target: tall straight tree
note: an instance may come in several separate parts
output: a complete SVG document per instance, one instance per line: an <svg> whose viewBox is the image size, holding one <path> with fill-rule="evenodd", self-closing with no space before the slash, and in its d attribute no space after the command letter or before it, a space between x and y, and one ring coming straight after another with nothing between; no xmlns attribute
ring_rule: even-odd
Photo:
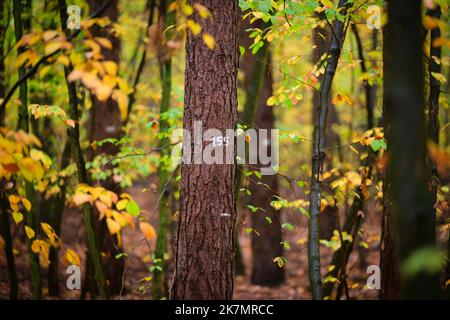
<svg viewBox="0 0 450 320"><path fill-rule="evenodd" d="M207 32L215 38L215 49L209 49L200 36L195 36L189 32L186 45L185 103L183 124L185 131L183 147L191 150L185 152L183 156L193 158L191 164L183 163L181 169L180 215L178 225L174 280L171 290L171 299L231 299L233 288L233 241L236 216L235 197L235 157L232 155L231 164L195 164L194 159L199 156L194 152L194 143L187 145L187 135L193 140L194 122L200 121L203 132L210 128L218 129L225 136L225 129L235 129L237 122L237 73L238 59L237 36L238 2L233 0L203 0L199 1L189 0L188 5L198 3L208 8L212 14L212 18L202 19L196 11L191 18L202 26L202 33ZM235 138L229 140L229 147L236 146ZM200 141L200 148L207 144Z"/></svg>
<svg viewBox="0 0 450 320"><path fill-rule="evenodd" d="M79 109L79 100L77 97L77 89L75 83L69 81L68 76L73 70L73 66L70 64L64 67L64 72L68 94L69 103L68 112L69 118L75 121L75 127L67 127L67 135L70 142L70 150L72 158L76 165L78 183L89 184L90 181L86 166L84 155L80 143ZM107 293L103 268L101 261L101 256L92 222L93 215L93 211L91 206L85 204L83 207L83 219L87 237L89 258L92 262L94 277L100 297L105 300L108 296ZM67 27L68 16L67 13L67 4L65 0L58 0L58 6L61 25L64 32L68 35L70 31Z"/></svg>
<svg viewBox="0 0 450 320"><path fill-rule="evenodd" d="M31 0L14 0L13 4L14 26L16 42L20 40L24 34L30 31L31 25ZM31 250L31 240L27 238L26 240L28 248L31 272L31 278L33 298L38 299L42 297L39 257ZM29 125L28 104L28 83L25 79L20 85L19 90L19 97L20 103L19 112L18 129L26 132L30 131ZM34 199L34 192L32 184L29 182L25 182L25 190L26 196L32 204L31 210L27 212L26 218L26 222L29 227L36 229L37 224L36 211ZM26 70L23 65L19 67L19 78L25 74ZM20 47L17 51L18 55L24 51L24 48Z"/></svg>
<svg viewBox="0 0 450 320"><path fill-rule="evenodd" d="M279 268L273 261L274 257L283 256L281 222L280 211L274 209L270 204L274 195L278 195L278 183L276 175L265 175L254 179L249 178L247 187L251 193L247 203L258 208L264 208L265 211L249 212L252 228L259 233L252 232L251 237L252 259L251 282L258 285L273 286L281 284L284 280L284 268ZM254 99L246 102L244 107L257 109L252 112L243 112L252 115L246 124L254 126L256 130L261 129L267 129L269 135L264 152L270 154L271 147L270 130L274 128L275 117L273 107L267 105L266 100L273 95L273 79L270 54L267 43L254 55L249 49L243 56L240 65L245 77L243 87L247 93L246 99ZM253 28L267 29L271 26L259 19L251 25L248 17L241 22L239 43L246 48L250 47L253 41L246 30ZM259 170L260 164L256 164L255 169Z"/></svg>
<svg viewBox="0 0 450 320"><path fill-rule="evenodd" d="M159 21L157 27L161 29L158 31L165 35L160 38L165 40L159 46L160 50L158 56L162 89L162 96L159 113L159 131L162 136L159 141L160 155L160 161L158 166L159 186L159 191L162 193L159 204L159 218L158 233L155 252L155 258L158 259L161 270L155 270L154 273L153 287L153 299L160 299L167 295L166 268L165 258L164 257L167 251L167 238L169 222L169 196L166 184L168 180L168 170L165 164L165 158L170 157L170 149L166 146L171 143L169 137L164 135L168 133L169 125L163 114L169 110L172 82L172 53L167 44L173 37L173 30L165 30L174 24L175 14L167 12L168 6L172 0L160 0L159 7Z"/></svg>
<svg viewBox="0 0 450 320"><path fill-rule="evenodd" d="M309 210L310 216L308 230L308 264L309 280L313 299L318 300L322 299L323 295L321 275L319 237L319 221L322 193L322 186L321 177L323 163L325 159L326 131L327 116L329 109L331 87L337 67L346 31L346 23L340 19L336 19L333 24L331 41L326 62L325 72L320 85L320 98L318 102L314 123L312 161L312 168L310 192L310 203ZM352 3L345 0L340 0L338 6L340 12L345 18L348 10Z"/></svg>
<svg viewBox="0 0 450 320"><path fill-rule="evenodd" d="M408 266L413 262L425 259L436 259L435 238L435 216L428 179L429 171L427 164L425 113L423 51L421 0L388 0L388 22L386 27L384 63L386 67L384 76L385 114L388 131L388 189L391 206L390 211L394 225L395 243L400 261L401 293L402 298L439 298L439 270L432 272L424 269L409 271Z"/></svg>
<svg viewBox="0 0 450 320"><path fill-rule="evenodd" d="M92 97L93 106L90 110L90 119L91 123L90 132L90 139L93 141L100 141L109 138L121 139L122 133L122 122L121 113L117 103L114 99L109 98L104 101L100 101L96 96ZM121 247L115 236L110 235L107 230L105 221L99 222L95 221L94 224L98 230L99 240L101 246L101 250L105 253L104 259L105 275L108 285L109 294L114 295L120 293L122 286L122 276L124 269L124 259L116 259L115 256L121 252ZM112 49L102 49L103 60L107 61L111 61L118 65L119 61L121 43L119 38L107 30L98 27L94 31L95 36L107 38L111 43ZM108 17L112 23L117 23L119 16L119 0L112 0L102 15ZM94 156L103 155L113 156L117 154L118 150L117 146L111 143L106 143L94 149ZM101 184L104 188L118 192L120 188L111 177L102 181ZM97 12L104 2L89 0L89 8L91 14ZM113 169L110 166L106 169Z"/></svg>

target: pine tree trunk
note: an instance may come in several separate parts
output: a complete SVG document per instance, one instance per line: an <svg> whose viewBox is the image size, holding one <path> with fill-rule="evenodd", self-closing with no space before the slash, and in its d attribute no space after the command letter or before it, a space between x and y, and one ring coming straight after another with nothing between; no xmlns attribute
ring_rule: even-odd
<svg viewBox="0 0 450 320"><path fill-rule="evenodd" d="M384 60L386 67L384 85L386 120L389 128L388 135L388 167L389 195L391 203L390 211L396 236L394 240L401 266L411 259L421 259L413 256L420 252L426 252L430 255L427 259L437 258L431 253L435 245L435 216L431 193L428 186L429 169L426 162L426 141L424 87L423 52L423 41L421 35L422 24L420 0L396 0L388 2L388 20L385 39L386 49ZM408 274L401 268L401 297L406 298L439 298L439 270L432 272L421 270L412 274Z"/></svg>
<svg viewBox="0 0 450 320"><path fill-rule="evenodd" d="M231 157L232 164L181 164L181 175L180 215L178 228L174 280L171 291L171 299L231 299L233 290L233 240L236 217L235 196L235 158ZM225 129L235 129L237 124L237 91L236 87L238 58L237 35L238 5L234 0L204 0L196 2L207 7L212 12L213 18L204 20L195 12L192 18L202 25L202 31L210 33L216 40L215 50L210 50L199 36L193 36L189 31L186 46L185 105L183 125L190 133L192 142L194 121L202 121L203 132L212 127L220 130L225 137ZM235 146L235 139L231 137L229 147ZM188 155L194 160L194 147ZM202 150L207 143L200 142ZM189 0L188 4L192 5L195 0Z"/></svg>

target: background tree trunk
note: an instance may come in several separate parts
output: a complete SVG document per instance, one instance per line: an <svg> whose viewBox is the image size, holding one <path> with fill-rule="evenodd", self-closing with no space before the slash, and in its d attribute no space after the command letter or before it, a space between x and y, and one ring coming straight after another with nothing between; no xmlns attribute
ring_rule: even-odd
<svg viewBox="0 0 450 320"><path fill-rule="evenodd" d="M254 232L251 233L252 262L251 283L266 286L275 286L284 282L284 268L280 268L273 260L276 257L283 256L281 220L280 211L274 209L270 204L273 199L273 196L278 194L278 186L277 175L262 175L261 179L253 180L249 181L248 189L252 192L249 200L249 204L261 208L265 208L265 212L259 211L250 213L252 228L257 231L259 235ZM270 133L274 126L275 119L273 109L274 108L266 105L267 99L273 95L272 85L273 83L270 54L268 55L266 70L262 91L259 97L258 107L254 119L255 126L259 129L268 129L268 140L267 150L271 150L270 141ZM266 216L270 219L271 223L267 221ZM260 135L257 139L263 139ZM256 183L261 182L263 185Z"/></svg>
<svg viewBox="0 0 450 320"><path fill-rule="evenodd" d="M235 197L235 173L236 167L233 156L233 164L181 164L181 175L180 216L178 226L174 281L171 290L171 299L231 299L233 290L233 239L236 216ZM195 12L192 18L202 25L202 31L210 33L216 40L215 50L210 50L199 36L193 36L189 31L186 46L185 105L183 127L190 132L192 141L194 121L202 121L203 132L212 127L221 130L224 136L226 129L235 129L237 124L237 92L236 85L238 58L237 35L238 6L237 1L203 0L197 2L207 7L212 12L213 18L204 20ZM230 142L230 147L235 145L234 137ZM193 142L189 156L193 157ZM192 5L195 0L189 0L188 4Z"/></svg>
<svg viewBox="0 0 450 320"><path fill-rule="evenodd" d="M90 117L91 125L90 137L91 141L98 141L110 138L120 139L122 135L122 120L120 111L117 102L110 97L104 101L99 101L93 94L92 99L93 106L90 110ZM105 220L100 222L94 221L94 225L98 234L102 252L106 254L103 258L103 263L105 267L105 277L107 282L109 294L115 295L120 293L122 285L122 275L124 271L124 259L116 259L115 256L123 250L117 240L117 236L110 235L107 229ZM105 61L112 61L119 65L120 50L121 46L120 39L103 29L96 29L94 35L107 38L112 43L112 50L101 49ZM111 143L106 143L94 149L93 156L104 155L113 156L117 154L118 150L117 146ZM108 17L111 22L117 22L119 17L118 0L113 0L105 10L103 16ZM111 177L106 180L101 181L101 186L120 194L120 187ZM100 1L88 0L89 8L91 14L97 12L104 2ZM110 166L105 169L113 169Z"/></svg>
<svg viewBox="0 0 450 320"><path fill-rule="evenodd" d="M424 96L423 43L421 35L421 0L396 0L388 2L388 18L385 41L386 45L384 85L386 119L389 129L388 168L389 194L396 238L394 238L401 265L419 256L413 257L419 252L430 252L435 245L435 215L428 181L429 171L426 161L427 153L426 149L425 106ZM439 298L439 273L422 270L412 274L407 274L402 267L401 278L401 294L403 298ZM427 259L437 258L432 253L428 253Z"/></svg>
<svg viewBox="0 0 450 320"><path fill-rule="evenodd" d="M169 192L167 184L168 178L168 169L164 158L170 158L170 149L166 146L171 143L169 137L163 136L159 140L160 156L160 161L158 165L159 191L161 194L159 205L159 220L155 254L155 259L159 259L157 265L162 268L153 272L154 276L152 288L154 299L160 299L167 296L167 267L164 259L167 252L167 241L169 221ZM159 132L163 135L169 131L169 124L162 115L168 111L170 107L170 103L172 82L172 56L169 49L165 54L158 56L160 72L160 77L162 89L162 96L159 113ZM174 33L170 30L164 31L170 26L175 24L175 17L174 13L167 13L168 5L172 2L169 0L160 0L159 9L159 28L165 39L164 43L159 44L167 50L166 41L170 41Z"/></svg>

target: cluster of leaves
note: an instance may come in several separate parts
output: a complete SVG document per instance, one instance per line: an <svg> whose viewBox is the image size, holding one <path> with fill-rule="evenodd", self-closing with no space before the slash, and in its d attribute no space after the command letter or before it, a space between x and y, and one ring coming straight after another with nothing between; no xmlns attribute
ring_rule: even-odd
<svg viewBox="0 0 450 320"><path fill-rule="evenodd" d="M119 195L102 187L96 186L96 187L80 184L75 190L75 192L71 198L71 202L78 207L85 205L95 206L99 214L98 220L106 219L106 224L110 234L117 235L120 242L120 230L129 225L133 230L136 226L136 222L135 219L137 218L139 223L139 227L145 236L147 240L151 240L156 237L156 233L154 229L145 219L141 214L141 210L139 206L128 193L123 193Z"/></svg>

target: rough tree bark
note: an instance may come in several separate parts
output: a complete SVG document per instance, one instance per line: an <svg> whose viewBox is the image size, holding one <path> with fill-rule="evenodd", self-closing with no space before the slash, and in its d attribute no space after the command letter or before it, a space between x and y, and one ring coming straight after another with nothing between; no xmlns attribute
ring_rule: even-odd
<svg viewBox="0 0 450 320"><path fill-rule="evenodd" d="M386 50L384 60L386 67L384 85L386 120L389 128L388 141L388 166L389 196L391 203L390 209L394 224L395 245L401 265L405 263L418 252L434 248L435 244L435 215L433 207L432 198L428 185L429 170L427 164L425 116L423 54L423 41L420 34L422 26L421 9L421 0L396 0L388 2L388 22L386 28ZM412 274L407 274L401 267L401 298L436 298L440 296L439 279L439 274L422 270Z"/></svg>
<svg viewBox="0 0 450 320"><path fill-rule="evenodd" d="M311 185L310 188L310 202L309 213L310 215L308 233L308 266L310 286L313 300L319 300L323 297L320 265L319 226L320 207L322 192L322 183L320 177L322 173L322 168L325 157L325 153L326 137L325 132L327 115L329 108L329 97L333 80L337 66L345 36L346 26L345 22L336 19L333 24L333 29L331 42L329 50L329 57L326 62L325 72L320 87L320 98L314 122L313 144ZM340 0L338 7L341 13L345 18L348 7L352 5L345 0Z"/></svg>
<svg viewBox="0 0 450 320"><path fill-rule="evenodd" d="M177 236L174 280L171 290L171 299L231 299L233 290L233 240L236 217L235 196L235 159L233 155L231 164L181 164L181 175L180 215ZM202 31L210 33L216 40L215 50L208 49L201 37L195 37L189 31L186 46L185 105L183 125L190 134L192 140L194 121L202 121L203 132L209 128L217 128L224 136L226 129L235 129L237 122L237 92L236 85L238 59L237 36L238 3L232 0L204 0L196 2L207 7L212 12L213 18L204 20L199 17L198 13L194 13L193 19L202 25ZM194 143L186 156L194 157ZM235 140L232 136L228 148L235 146ZM200 147L210 143L200 142ZM188 4L192 5L195 0L189 0Z"/></svg>

